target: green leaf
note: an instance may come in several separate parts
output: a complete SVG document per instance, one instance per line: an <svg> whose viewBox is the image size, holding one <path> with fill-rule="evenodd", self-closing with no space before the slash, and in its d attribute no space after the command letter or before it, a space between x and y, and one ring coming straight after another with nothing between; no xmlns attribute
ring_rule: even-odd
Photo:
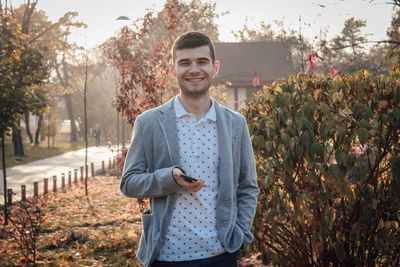
<svg viewBox="0 0 400 267"><path fill-rule="evenodd" d="M303 156L304 150L302 145L301 144L297 144L295 145L294 154L295 154L297 159L299 159Z"/></svg>
<svg viewBox="0 0 400 267"><path fill-rule="evenodd" d="M390 163L391 169L391 173L394 180L396 180L400 181L400 157L398 156L393 156Z"/></svg>
<svg viewBox="0 0 400 267"><path fill-rule="evenodd" d="M266 151L269 153L273 151L273 142L271 141L267 141L265 144Z"/></svg>
<svg viewBox="0 0 400 267"><path fill-rule="evenodd" d="M282 93L282 88L279 86L277 86L273 89L275 89L275 92L280 93Z"/></svg>
<svg viewBox="0 0 400 267"><path fill-rule="evenodd" d="M306 117L311 118L313 116L313 112L314 108L312 104L313 103L307 102L303 105L303 109Z"/></svg>
<svg viewBox="0 0 400 267"><path fill-rule="evenodd" d="M264 179L264 185L265 189L269 189L269 188L271 185L271 179L267 174Z"/></svg>
<svg viewBox="0 0 400 267"><path fill-rule="evenodd" d="M302 132L300 138L301 142L304 146L307 151L310 147L311 143L311 137L310 133L306 130Z"/></svg>
<svg viewBox="0 0 400 267"><path fill-rule="evenodd" d="M344 161L344 154L341 150L337 150L335 154L335 158L338 165L342 165Z"/></svg>
<svg viewBox="0 0 400 267"><path fill-rule="evenodd" d="M366 143L368 139L368 130L364 128L360 128L358 131L358 137L359 141L362 145L366 144Z"/></svg>
<svg viewBox="0 0 400 267"><path fill-rule="evenodd" d="M338 136L338 138L341 138L343 135L345 130L343 126L342 125L338 125L336 128Z"/></svg>
<svg viewBox="0 0 400 267"><path fill-rule="evenodd" d="M359 221L364 224L368 226L371 225L372 221L372 216L371 216L372 214L366 210L364 210L364 211L361 215Z"/></svg>
<svg viewBox="0 0 400 267"><path fill-rule="evenodd" d="M400 120L400 108L396 108L394 111L394 116L396 120Z"/></svg>
<svg viewBox="0 0 400 267"><path fill-rule="evenodd" d="M369 122L365 119L362 119L359 124L361 126L359 127L365 128L369 128L370 126Z"/></svg>
<svg viewBox="0 0 400 267"><path fill-rule="evenodd" d="M308 118L304 116L300 118L300 130L307 130L311 132L309 133L313 133L314 131L313 125L312 124Z"/></svg>
<svg viewBox="0 0 400 267"><path fill-rule="evenodd" d="M347 107L344 109L339 109L339 114L346 118L353 114L352 110L351 110Z"/></svg>
<svg viewBox="0 0 400 267"><path fill-rule="evenodd" d="M334 245L335 253L339 260L342 261L342 262L347 260L347 256L344 249L343 243L340 241L336 241L336 243Z"/></svg>
<svg viewBox="0 0 400 267"><path fill-rule="evenodd" d="M281 138L282 142L286 145L288 142L290 138L290 136L285 133L284 132L281 136Z"/></svg>
<svg viewBox="0 0 400 267"><path fill-rule="evenodd" d="M309 154L311 159L315 162L321 162L323 159L323 146L321 144L317 143L312 143L309 150Z"/></svg>
<svg viewBox="0 0 400 267"><path fill-rule="evenodd" d="M319 104L320 108L324 115L326 116L331 114L331 111L329 107L326 103L322 102L320 103Z"/></svg>
<svg viewBox="0 0 400 267"><path fill-rule="evenodd" d="M332 101L335 102L339 101L339 92L334 92L332 96Z"/></svg>

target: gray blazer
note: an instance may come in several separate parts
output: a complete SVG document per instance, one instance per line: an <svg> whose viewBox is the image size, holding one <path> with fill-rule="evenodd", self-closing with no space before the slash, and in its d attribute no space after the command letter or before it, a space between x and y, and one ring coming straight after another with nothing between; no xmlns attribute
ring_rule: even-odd
<svg viewBox="0 0 400 267"><path fill-rule="evenodd" d="M159 107L147 111L136 118L131 145L128 152L120 185L121 191L128 197L142 198L149 197L151 201L151 210L141 215L143 228L137 255L143 266L149 266L157 257L163 243L173 207L176 199L176 194L180 189L172 177L172 170L179 165L179 151L176 124L176 117L172 99ZM219 174L219 193L217 201L217 227L218 237L223 247L229 252L235 252L244 244L252 243L253 237L251 229L255 213L259 189L257 185L254 155L245 118L237 112L232 111L213 100L216 108L220 163Z"/></svg>

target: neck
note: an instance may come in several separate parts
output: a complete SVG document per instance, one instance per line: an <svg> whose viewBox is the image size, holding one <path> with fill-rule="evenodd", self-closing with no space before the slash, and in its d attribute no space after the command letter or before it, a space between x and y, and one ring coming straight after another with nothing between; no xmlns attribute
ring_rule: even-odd
<svg viewBox="0 0 400 267"><path fill-rule="evenodd" d="M211 100L208 94L196 97L188 96L185 95L181 93L182 94L178 95L179 99L183 106L186 110L187 111L195 115L196 118L198 119L202 117L207 113L211 106Z"/></svg>

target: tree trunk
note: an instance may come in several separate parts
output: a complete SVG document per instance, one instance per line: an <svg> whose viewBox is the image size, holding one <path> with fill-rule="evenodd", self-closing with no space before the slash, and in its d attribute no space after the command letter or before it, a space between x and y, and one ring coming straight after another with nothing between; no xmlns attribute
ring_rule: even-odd
<svg viewBox="0 0 400 267"><path fill-rule="evenodd" d="M77 142L78 140L78 135L77 128L75 122L74 114L72 104L71 94L65 94L64 97L68 114L71 124L71 130L70 141L73 142Z"/></svg>
<svg viewBox="0 0 400 267"><path fill-rule="evenodd" d="M30 114L28 111L24 113L24 120L26 129L26 133L29 139L30 144L32 144L34 142L33 139L32 132L31 134L30 127Z"/></svg>
<svg viewBox="0 0 400 267"><path fill-rule="evenodd" d="M21 131L19 128L13 127L12 130L12 139L14 150L14 156L21 157L25 156L24 152L22 139L21 135Z"/></svg>
<svg viewBox="0 0 400 267"><path fill-rule="evenodd" d="M2 145L1 143L2 149L1 147L2 153L2 158L3 184L3 191L4 203L3 207L4 211L4 226L7 226L8 224L8 217L7 198L7 181L6 170L5 151L5 135L3 131L1 134Z"/></svg>
<svg viewBox="0 0 400 267"><path fill-rule="evenodd" d="M66 105L68 116L70 120L71 129L70 138L70 142L74 142L78 141L78 135L77 128L75 122L74 114L73 110L71 94L67 94L63 95ZM60 69L60 65L56 63L55 68L56 72L61 84L64 88L68 88L69 86L69 75L67 69L68 65L65 59L65 52L62 57L61 63L62 67L63 75L61 75Z"/></svg>
<svg viewBox="0 0 400 267"><path fill-rule="evenodd" d="M42 136L42 128L43 114L40 114L38 118L38 122L37 127L35 134L35 138L34 143L36 145L38 145L41 140L39 140L39 136Z"/></svg>
<svg viewBox="0 0 400 267"><path fill-rule="evenodd" d="M50 133L51 125L51 120L50 118L51 114L49 111L47 121L47 137L48 149L50 149L50 141L51 131Z"/></svg>
<svg viewBox="0 0 400 267"><path fill-rule="evenodd" d="M40 142L44 142L46 140L45 129L44 125L43 124L43 118L44 120L43 114L39 115L42 117L38 119L41 120L40 127ZM38 122L38 128L39 126L39 121Z"/></svg>

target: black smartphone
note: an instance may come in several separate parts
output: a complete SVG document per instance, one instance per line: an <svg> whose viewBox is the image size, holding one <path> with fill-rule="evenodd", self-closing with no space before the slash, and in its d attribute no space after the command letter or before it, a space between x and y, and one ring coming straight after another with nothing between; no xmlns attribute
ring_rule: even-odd
<svg viewBox="0 0 400 267"><path fill-rule="evenodd" d="M181 176L188 182L192 182L190 183L196 182L199 180L197 179L184 174L181 174Z"/></svg>

